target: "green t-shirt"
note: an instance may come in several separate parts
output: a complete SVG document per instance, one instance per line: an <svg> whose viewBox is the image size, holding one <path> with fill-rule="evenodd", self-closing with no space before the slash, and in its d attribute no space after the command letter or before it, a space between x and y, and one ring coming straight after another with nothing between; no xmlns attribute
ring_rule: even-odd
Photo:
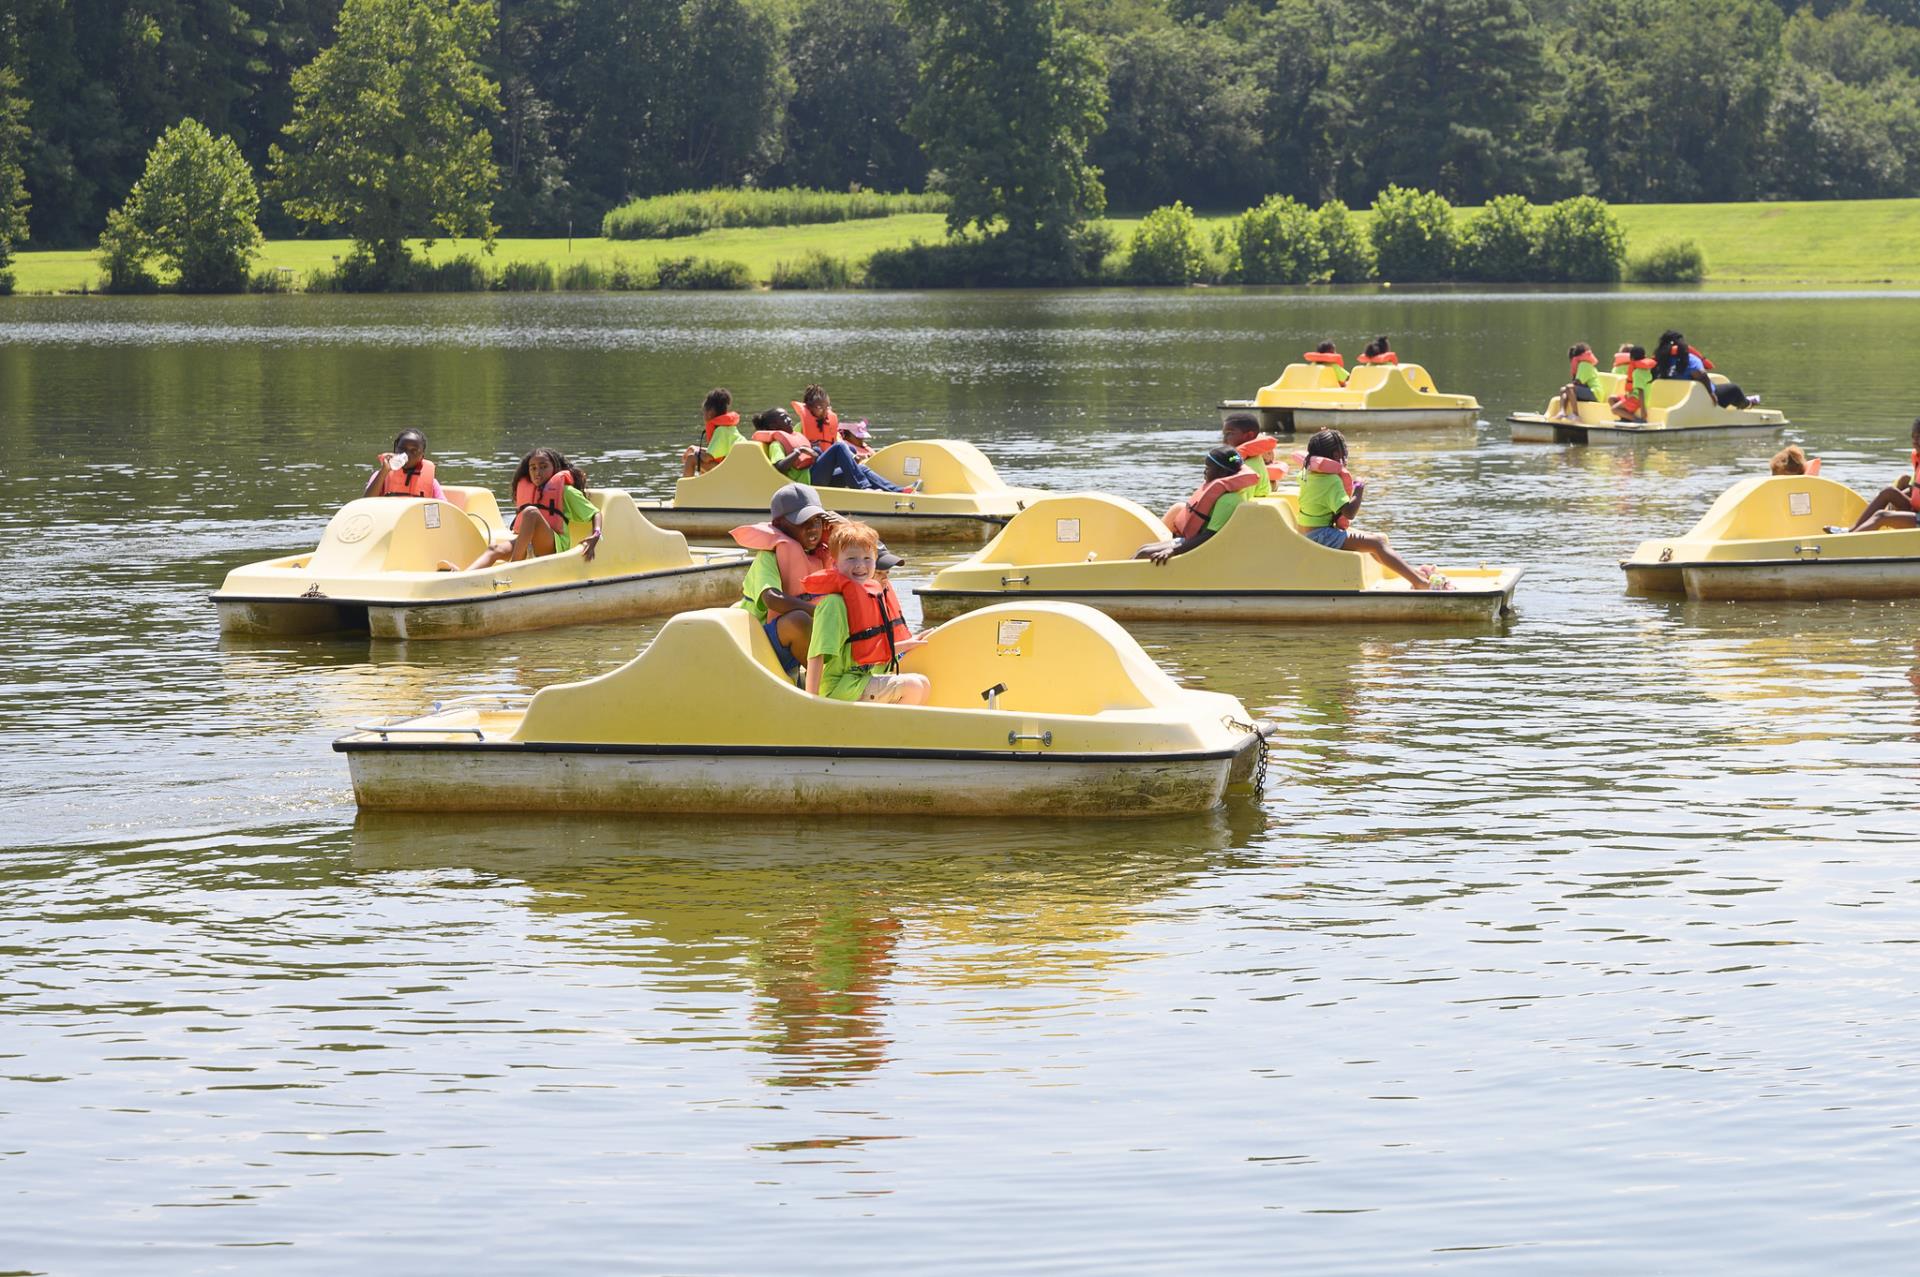
<svg viewBox="0 0 1920 1277"><path fill-rule="evenodd" d="M750 612L758 624L765 625L770 615L761 598L766 590L783 590L783 580L775 551L763 549L755 555L744 578L742 590L743 597L739 605Z"/></svg>
<svg viewBox="0 0 1920 1277"><path fill-rule="evenodd" d="M1300 523L1305 528L1329 527L1337 514L1350 500L1339 474L1324 474L1308 470L1300 475L1299 498Z"/></svg>
<svg viewBox="0 0 1920 1277"><path fill-rule="evenodd" d="M1256 498L1272 496L1272 484L1268 469L1268 455L1244 458L1244 463L1255 477L1255 483L1246 495Z"/></svg>
<svg viewBox="0 0 1920 1277"><path fill-rule="evenodd" d="M716 460L723 460L735 446L750 441L736 426L722 426L715 429L707 445L707 453Z"/></svg>
<svg viewBox="0 0 1920 1277"><path fill-rule="evenodd" d="M1223 529L1234 512L1240 505L1247 495L1247 491L1235 491L1222 494L1215 502L1205 527L1206 531L1216 533Z"/></svg>
<svg viewBox="0 0 1920 1277"><path fill-rule="evenodd" d="M1594 363L1583 360L1575 365L1574 379L1576 383L1585 385L1599 397L1600 386L1598 369Z"/></svg>
<svg viewBox="0 0 1920 1277"><path fill-rule="evenodd" d="M828 698L849 701L858 701L873 676L871 669L853 664L849 620L844 599L837 593L823 596L814 608L809 657L823 657L821 694Z"/></svg>
<svg viewBox="0 0 1920 1277"><path fill-rule="evenodd" d="M554 532L556 554L568 550L572 547L571 525L576 522L590 525L599 512L590 500L577 488L570 484L564 488L563 509L565 517L562 528Z"/></svg>

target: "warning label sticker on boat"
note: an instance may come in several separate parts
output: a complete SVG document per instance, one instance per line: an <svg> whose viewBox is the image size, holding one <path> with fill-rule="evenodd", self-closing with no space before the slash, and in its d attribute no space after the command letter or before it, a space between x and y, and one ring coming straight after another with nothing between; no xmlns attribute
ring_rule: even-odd
<svg viewBox="0 0 1920 1277"><path fill-rule="evenodd" d="M1029 620L1003 620L997 625L996 656L1016 656L1023 655L1023 644L1025 636L1031 625Z"/></svg>
<svg viewBox="0 0 1920 1277"><path fill-rule="evenodd" d="M437 529L441 526L440 513L440 506L436 503L429 503L423 511L425 526L429 529Z"/></svg>
<svg viewBox="0 0 1920 1277"><path fill-rule="evenodd" d="M1081 521L1077 518L1062 518L1056 520L1056 541L1060 543L1078 542L1081 535L1080 531Z"/></svg>
<svg viewBox="0 0 1920 1277"><path fill-rule="evenodd" d="M921 473L921 459L917 456L908 456L903 459L902 469L905 476L916 479Z"/></svg>
<svg viewBox="0 0 1920 1277"><path fill-rule="evenodd" d="M1789 507L1790 515L1797 516L1805 516L1811 514L1811 494L1807 492L1790 492L1789 497Z"/></svg>

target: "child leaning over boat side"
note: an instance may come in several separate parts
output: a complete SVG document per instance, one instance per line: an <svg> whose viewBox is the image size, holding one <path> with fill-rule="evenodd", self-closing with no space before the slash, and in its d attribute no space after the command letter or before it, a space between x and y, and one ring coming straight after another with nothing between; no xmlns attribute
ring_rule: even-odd
<svg viewBox="0 0 1920 1277"><path fill-rule="evenodd" d="M512 481L515 511L508 534L498 538L463 570L444 560L438 566L438 571L477 570L506 561L519 561L568 551L573 545L570 526L574 522L591 523L591 533L580 541L583 558L591 562L602 536L601 512L586 496L587 480L583 470L552 448L535 448L523 458Z"/></svg>
<svg viewBox="0 0 1920 1277"><path fill-rule="evenodd" d="M1308 539L1326 548L1366 553L1408 581L1417 590L1454 588L1429 567L1415 567L1392 549L1386 536L1349 531L1349 524L1360 508L1366 485L1346 470L1347 445L1338 430L1320 430L1309 441L1299 489L1299 521Z"/></svg>
<svg viewBox="0 0 1920 1277"><path fill-rule="evenodd" d="M1235 448L1222 445L1207 451L1202 482L1187 499L1173 506L1163 518L1163 522L1174 535L1172 539L1143 545L1135 554L1136 559L1147 559L1156 566L1164 566L1171 558L1193 550L1224 528L1236 509L1252 492L1255 481L1252 467L1246 464Z"/></svg>
<svg viewBox="0 0 1920 1277"><path fill-rule="evenodd" d="M922 642L913 638L905 623L891 582L879 579L878 566L883 551L877 532L867 524L848 521L833 526L828 539L834 566L809 575L805 587L819 596L813 614L805 686L808 694L837 700L924 706L930 697L931 685L925 675L897 673L898 657Z"/></svg>
<svg viewBox="0 0 1920 1277"><path fill-rule="evenodd" d="M378 455L376 468L370 476L363 492L363 497L384 496L400 496L445 499L445 494L435 475L434 463L425 457L427 446L424 433L412 428L403 430L394 440L392 452Z"/></svg>
<svg viewBox="0 0 1920 1277"><path fill-rule="evenodd" d="M1920 526L1920 518L1915 515L1920 503L1920 494L1916 494L1915 486L1920 480L1920 419L1915 419L1910 436L1912 451L1910 455L1911 473L1899 477L1894 484L1882 489L1868 504L1851 528L1828 528L1828 532L1859 532L1890 528L1902 529Z"/></svg>
<svg viewBox="0 0 1920 1277"><path fill-rule="evenodd" d="M683 477L691 477L698 473L704 473L720 463L737 443L744 442L746 438L739 430L740 416L732 408L732 395L726 388L715 388L707 394L703 403L704 425L702 443L688 448L682 453Z"/></svg>

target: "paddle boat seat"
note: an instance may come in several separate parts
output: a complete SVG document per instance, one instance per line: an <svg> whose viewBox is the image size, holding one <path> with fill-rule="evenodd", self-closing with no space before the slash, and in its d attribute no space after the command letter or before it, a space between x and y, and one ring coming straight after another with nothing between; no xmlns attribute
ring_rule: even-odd
<svg viewBox="0 0 1920 1277"><path fill-rule="evenodd" d="M1477 409L1478 403L1469 396L1441 394L1425 368L1418 364L1364 365L1353 370L1344 387L1340 385L1333 369L1324 365L1291 364L1278 380L1258 392L1254 402L1257 407L1275 407L1386 411L1430 408L1438 405Z"/></svg>

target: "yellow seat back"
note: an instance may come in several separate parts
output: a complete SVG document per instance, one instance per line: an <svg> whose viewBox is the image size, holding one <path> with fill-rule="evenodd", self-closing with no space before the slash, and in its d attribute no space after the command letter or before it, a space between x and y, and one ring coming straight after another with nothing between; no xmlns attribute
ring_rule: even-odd
<svg viewBox="0 0 1920 1277"><path fill-rule="evenodd" d="M1850 526L1865 508L1865 501L1844 484L1815 476L1768 476L1742 481L1720 498L1688 539L1700 537L1722 540L1779 539L1821 535L1826 526Z"/></svg>
<svg viewBox="0 0 1920 1277"><path fill-rule="evenodd" d="M384 572L433 572L442 559L463 565L482 553L488 540L460 508L447 500L376 497L351 501L332 517L307 567L315 575L350 576Z"/></svg>
<svg viewBox="0 0 1920 1277"><path fill-rule="evenodd" d="M920 493L945 495L986 493L1000 490L1005 486L990 462L974 445L962 440L903 440L880 449L864 462L868 468L899 485L916 484Z"/></svg>
<svg viewBox="0 0 1920 1277"><path fill-rule="evenodd" d="M1144 709L1179 696L1179 688L1113 620L1089 609L1064 610L1044 604L1025 609L1016 604L966 614L940 627L938 641L906 656L901 670L928 675L932 685L931 705L967 709L982 708L986 689L1005 685L996 702L1000 710L1032 713L1089 715L1105 711Z"/></svg>
<svg viewBox="0 0 1920 1277"><path fill-rule="evenodd" d="M1013 566L1084 561L1090 558L1105 561L1131 558L1142 545L1168 537L1167 529L1132 503L1106 494L1082 493L1043 498L1013 518L974 558L983 563L1001 563Z"/></svg>

